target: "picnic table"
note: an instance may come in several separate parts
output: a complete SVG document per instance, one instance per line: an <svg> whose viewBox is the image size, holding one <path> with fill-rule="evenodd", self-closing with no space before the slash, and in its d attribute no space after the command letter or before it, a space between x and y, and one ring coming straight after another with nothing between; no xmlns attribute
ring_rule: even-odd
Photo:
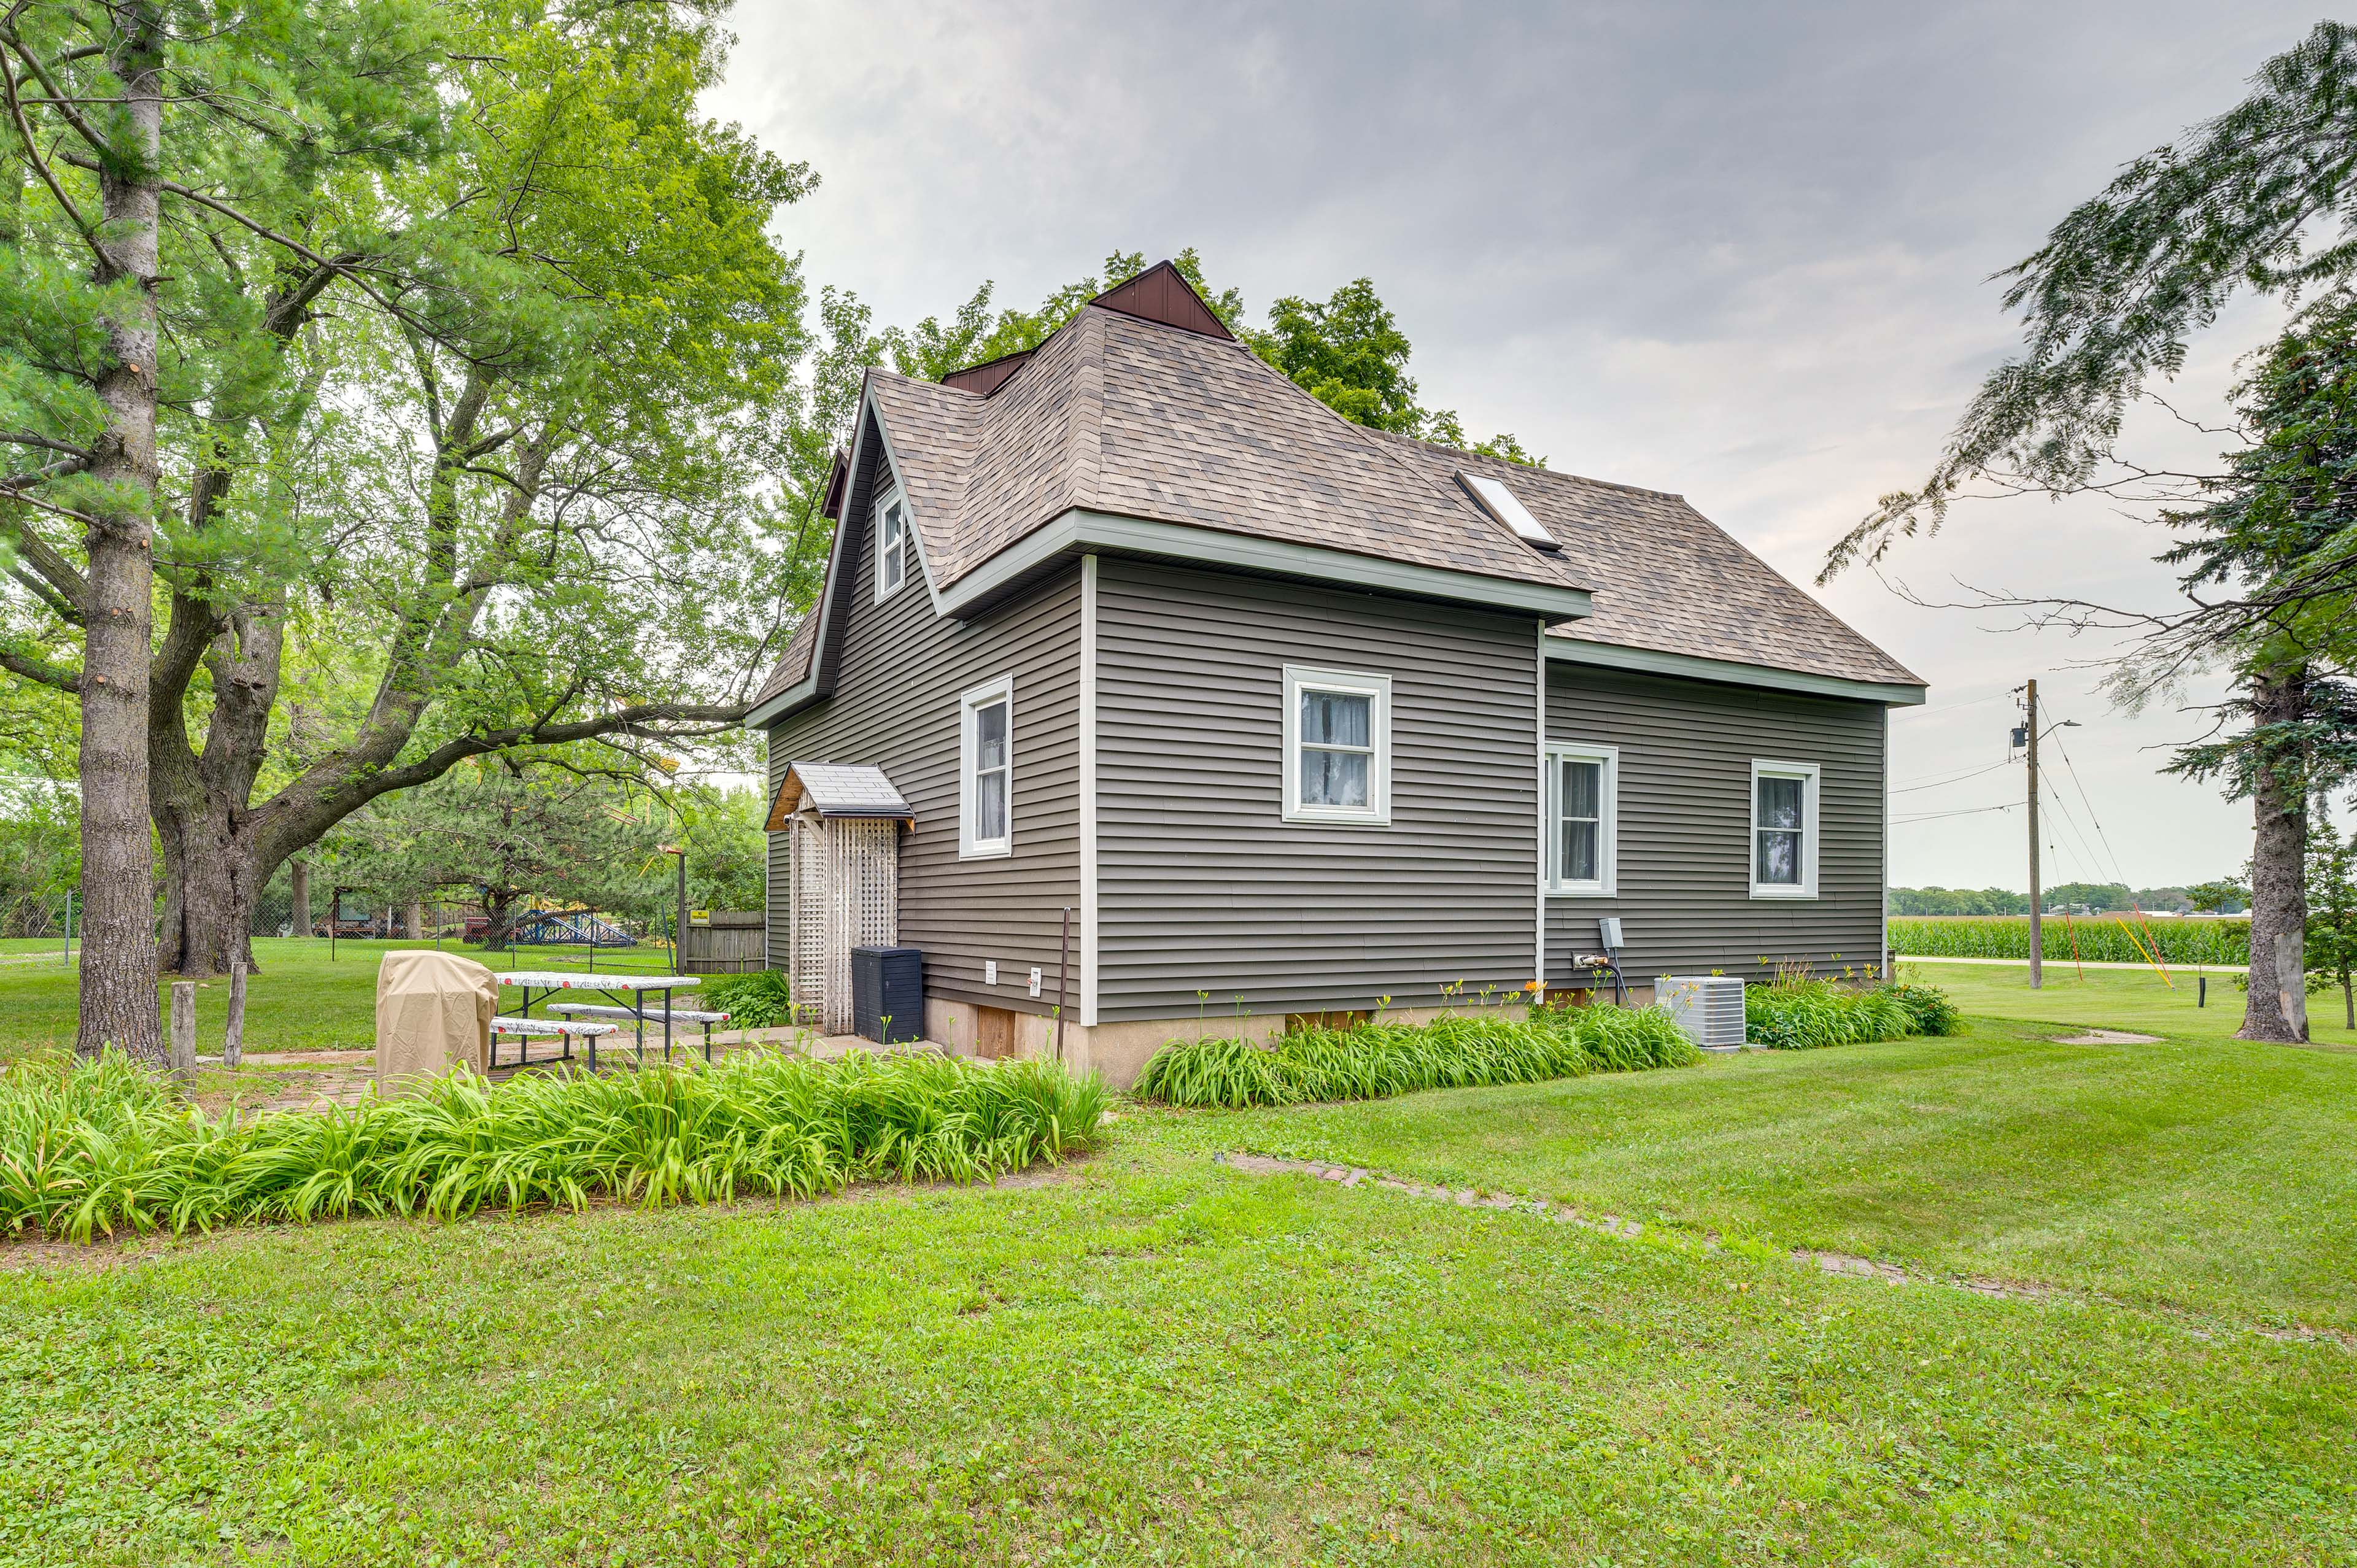
<svg viewBox="0 0 2357 1568"><path fill-rule="evenodd" d="M636 975L572 972L494 972L500 987L521 989L522 1000L511 1015L503 1008L501 1015L528 1019L533 1006L565 992L596 993L627 1012L634 1023L634 1053L642 1066L650 994L660 993L665 1062L671 1058L673 992L700 986L700 977L690 975ZM590 1070L597 1069L597 1033L585 1026L577 1030L587 1037ZM571 1034L564 1036L568 1055Z"/></svg>

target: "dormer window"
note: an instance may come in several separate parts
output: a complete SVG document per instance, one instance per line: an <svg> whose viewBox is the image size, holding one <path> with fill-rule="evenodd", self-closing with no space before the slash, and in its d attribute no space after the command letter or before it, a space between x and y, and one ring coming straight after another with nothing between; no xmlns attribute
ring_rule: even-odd
<svg viewBox="0 0 2357 1568"><path fill-rule="evenodd" d="M906 580L911 545L905 502L897 489L883 495L876 505L877 554L876 599L879 604L896 593Z"/></svg>

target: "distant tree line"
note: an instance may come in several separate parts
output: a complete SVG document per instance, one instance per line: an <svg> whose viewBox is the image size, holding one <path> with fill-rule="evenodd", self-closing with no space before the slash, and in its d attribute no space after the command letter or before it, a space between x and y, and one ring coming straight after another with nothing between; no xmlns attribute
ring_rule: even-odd
<svg viewBox="0 0 2357 1568"><path fill-rule="evenodd" d="M2247 905L2247 895L2237 900L2231 886L2223 897L2205 902L2196 895L2217 885L2131 888L2123 883L2097 884L2072 881L2044 889L2044 907L2104 913L2141 910L2146 913L2241 912ZM1894 916L2028 916L2030 905L2027 894L1999 887L1956 889L1931 886L1913 888L1894 886L1888 890L1888 911Z"/></svg>

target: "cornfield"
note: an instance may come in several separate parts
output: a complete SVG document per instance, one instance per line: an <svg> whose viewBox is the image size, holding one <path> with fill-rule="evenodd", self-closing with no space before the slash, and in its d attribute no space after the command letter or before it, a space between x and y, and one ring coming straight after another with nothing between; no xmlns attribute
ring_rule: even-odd
<svg viewBox="0 0 2357 1568"><path fill-rule="evenodd" d="M2173 965L2247 963L2249 925L2246 919L2152 919L2140 924L2132 917L2045 918L2042 950L2047 962L2068 962L2074 956L2089 961L2143 963L2151 961L2142 948L2157 946L2160 960ZM1932 958L1964 957L2028 960L2029 922L2026 917L1957 917L1953 918L1894 918L1888 923L1893 957Z"/></svg>
<svg viewBox="0 0 2357 1568"><path fill-rule="evenodd" d="M421 1094L321 1113L211 1116L180 1100L168 1082L113 1054L92 1064L23 1061L0 1077L0 1236L36 1233L83 1241L121 1230L187 1231L249 1222L306 1222L352 1215L463 1216L483 1208L581 1207L598 1195L653 1205L724 1200L744 1192L807 1197L867 1177L974 1182L1085 1147L1098 1132L1106 1095L1096 1078L1071 1079L1059 1064L1018 1060L985 1066L929 1055L854 1055L826 1063L777 1055L742 1056L708 1068L606 1075L521 1076L496 1086L464 1073L435 1080Z"/></svg>
<svg viewBox="0 0 2357 1568"><path fill-rule="evenodd" d="M1421 1026L1371 1024L1346 1029L1315 1027L1294 1030L1267 1045L1234 1037L1171 1042L1154 1054L1132 1090L1138 1097L1180 1106L1232 1108L1381 1098L1434 1089L1523 1082L1689 1064L1699 1058L1695 1048L1665 1013L1600 1005L1577 1009L1540 1009L1526 1023L1499 1015L1449 1015Z"/></svg>

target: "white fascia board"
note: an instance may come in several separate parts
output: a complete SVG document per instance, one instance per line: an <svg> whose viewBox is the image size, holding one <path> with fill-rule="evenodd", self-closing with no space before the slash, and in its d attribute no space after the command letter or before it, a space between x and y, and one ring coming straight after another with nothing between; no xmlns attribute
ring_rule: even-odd
<svg viewBox="0 0 2357 1568"><path fill-rule="evenodd" d="M846 545L852 494L858 475L870 413L874 411L872 392L865 385L855 422L854 444L848 459L844 503L845 517L837 520L822 590L813 612L819 617L809 671L802 680L765 700L748 712L742 725L751 731L764 728L777 718L806 703L815 693L830 628L832 592ZM914 510L902 486L903 503L911 524L911 535L929 593L938 612L940 605L920 539L913 531ZM892 456L888 436L884 436L884 453L888 462ZM880 412L875 421L879 435L884 435ZM898 464L892 464L896 483L900 476Z"/></svg>
<svg viewBox="0 0 2357 1568"><path fill-rule="evenodd" d="M1879 703L1888 705L1916 705L1925 702L1925 685L1864 682L1764 666L1600 643L1550 634L1546 639L1548 658L1555 660Z"/></svg>
<svg viewBox="0 0 2357 1568"><path fill-rule="evenodd" d="M1064 512L963 576L935 602L952 616L987 600L1005 586L1063 554L1107 550L1154 555L1217 567L1253 571L1417 596L1535 612L1555 621L1593 614L1592 597L1586 590L1488 576L1218 530L1075 509Z"/></svg>

